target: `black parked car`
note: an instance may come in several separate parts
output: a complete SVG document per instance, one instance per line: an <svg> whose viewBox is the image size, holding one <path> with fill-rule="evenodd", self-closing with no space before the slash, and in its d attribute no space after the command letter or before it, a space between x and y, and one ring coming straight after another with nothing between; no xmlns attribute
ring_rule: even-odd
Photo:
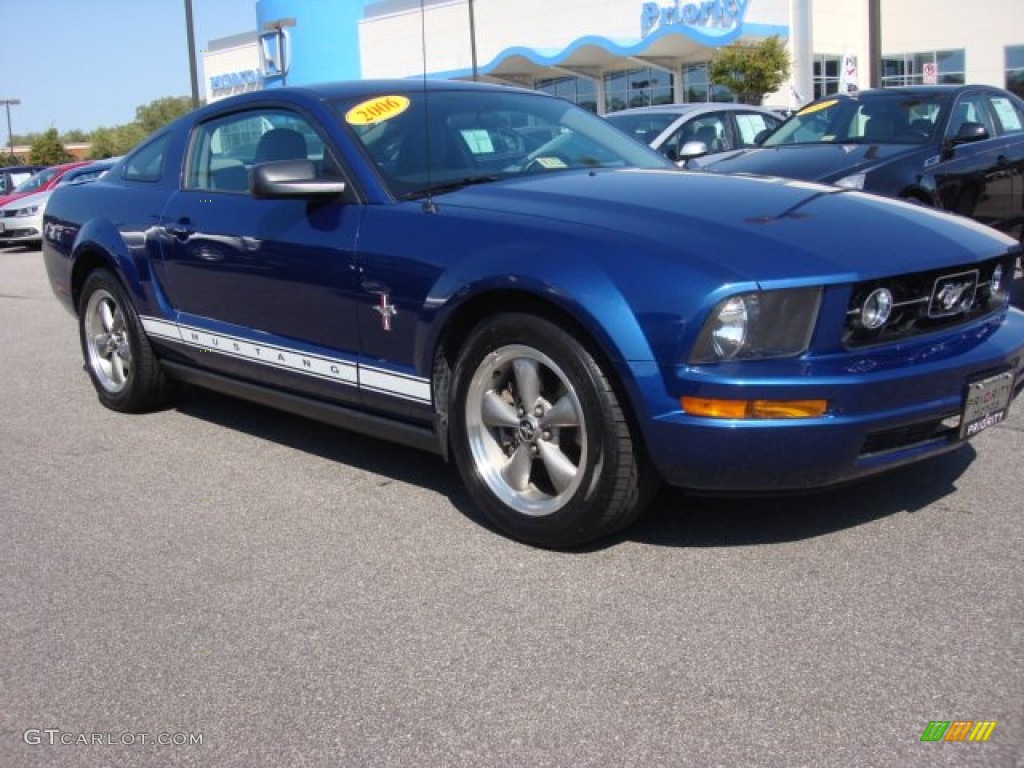
<svg viewBox="0 0 1024 768"><path fill-rule="evenodd" d="M1024 221L1024 100L1004 90L982 86L913 86L828 96L805 106L756 148L707 158L699 167L714 172L759 174L816 181L914 201L969 216L1020 238Z"/></svg>

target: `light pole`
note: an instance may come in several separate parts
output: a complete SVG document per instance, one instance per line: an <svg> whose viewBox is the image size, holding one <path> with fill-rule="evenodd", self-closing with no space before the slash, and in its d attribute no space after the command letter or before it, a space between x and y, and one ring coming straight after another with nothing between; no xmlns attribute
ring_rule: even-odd
<svg viewBox="0 0 1024 768"><path fill-rule="evenodd" d="M880 0L869 0L868 7L869 51L869 63L870 71L869 85L872 89L881 87L882 66L881 59L881 15Z"/></svg>
<svg viewBox="0 0 1024 768"><path fill-rule="evenodd" d="M474 5L474 0L468 0L470 35L472 66L472 77L474 81L478 81L478 71L477 52Z"/></svg>
<svg viewBox="0 0 1024 768"><path fill-rule="evenodd" d="M185 0L185 8L187 39L190 71L192 104L193 109L198 108L199 104L199 100L198 81L193 18L191 0Z"/></svg>
<svg viewBox="0 0 1024 768"><path fill-rule="evenodd" d="M2 102L5 105L6 111L9 139L9 153L11 157L14 157L14 148L13 135L11 125L10 107L13 105L16 106L21 104L20 99L3 99Z"/></svg>

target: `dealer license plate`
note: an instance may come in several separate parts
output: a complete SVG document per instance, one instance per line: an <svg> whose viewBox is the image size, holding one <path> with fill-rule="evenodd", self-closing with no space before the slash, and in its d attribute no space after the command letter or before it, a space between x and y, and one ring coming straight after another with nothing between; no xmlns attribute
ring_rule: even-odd
<svg viewBox="0 0 1024 768"><path fill-rule="evenodd" d="M1013 391L1013 373L1007 372L1002 374L969 384L961 422L960 437L965 439L974 437L986 429L1001 422L1006 418Z"/></svg>

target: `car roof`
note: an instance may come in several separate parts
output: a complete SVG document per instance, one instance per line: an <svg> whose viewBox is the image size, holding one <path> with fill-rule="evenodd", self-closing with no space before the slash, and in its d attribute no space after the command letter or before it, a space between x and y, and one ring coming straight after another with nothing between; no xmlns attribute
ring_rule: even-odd
<svg viewBox="0 0 1024 768"><path fill-rule="evenodd" d="M27 172L35 172L46 169L48 166L40 164L30 164L26 165L20 165L0 167L0 172L22 173Z"/></svg>
<svg viewBox="0 0 1024 768"><path fill-rule="evenodd" d="M756 111L775 114L774 110L764 107L732 102L690 102L681 104L669 104L631 108L608 113L605 118L620 115L661 114L677 114L681 115L699 111L714 111L718 110L735 111L743 110Z"/></svg>
<svg viewBox="0 0 1024 768"><path fill-rule="evenodd" d="M409 78L405 79L388 79L333 82L295 86L248 92L215 102L201 109L202 113L232 105L269 99L279 95L295 94L322 100L380 96L389 92L408 93L412 91L435 92L449 91L504 92L513 91L548 97L544 92L512 86L481 82Z"/></svg>
<svg viewBox="0 0 1024 768"><path fill-rule="evenodd" d="M984 85L913 85L859 90L849 93L834 93L823 96L811 103L842 99L861 100L904 98L908 96L955 96L963 92L980 89L999 91L997 87Z"/></svg>
<svg viewBox="0 0 1024 768"><path fill-rule="evenodd" d="M55 169L62 174L68 170L89 164L91 161L77 161L51 166L49 168Z"/></svg>

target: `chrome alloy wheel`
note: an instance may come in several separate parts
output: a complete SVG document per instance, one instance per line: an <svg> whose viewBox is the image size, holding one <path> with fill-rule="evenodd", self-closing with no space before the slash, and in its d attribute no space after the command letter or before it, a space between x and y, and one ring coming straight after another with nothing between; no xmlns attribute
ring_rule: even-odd
<svg viewBox="0 0 1024 768"><path fill-rule="evenodd" d="M490 491L504 503L524 515L538 517L555 513L572 498L582 481L587 461L586 425L580 401L566 374L548 357L534 348L521 345L510 345L499 348L484 357L469 383L464 406L468 444L478 472Z"/></svg>
<svg viewBox="0 0 1024 768"><path fill-rule="evenodd" d="M88 364L103 389L112 394L120 393L128 385L132 372L132 357L129 334L124 313L113 295L104 289L98 289L91 294L84 313L84 334Z"/></svg>

